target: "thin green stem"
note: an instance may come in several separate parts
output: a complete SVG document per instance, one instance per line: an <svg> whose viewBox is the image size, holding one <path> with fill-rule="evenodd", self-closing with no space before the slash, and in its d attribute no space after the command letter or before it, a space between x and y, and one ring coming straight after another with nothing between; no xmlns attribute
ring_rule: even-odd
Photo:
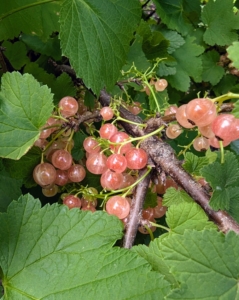
<svg viewBox="0 0 239 300"><path fill-rule="evenodd" d="M223 103L225 101L230 99L234 99L238 98L239 100L239 94L234 93L230 92L227 92L229 93L220 96L213 99L210 99L214 102L218 102L219 104L219 105Z"/></svg>
<svg viewBox="0 0 239 300"><path fill-rule="evenodd" d="M151 229L146 225L144 225L144 226L148 232L150 236L151 241L155 240L154 239L153 233Z"/></svg>
<svg viewBox="0 0 239 300"><path fill-rule="evenodd" d="M48 143L43 152L44 153L52 144L58 137L62 135L62 134L65 130L65 128L63 128L63 129L59 131L56 135L57 136L53 136L55 137Z"/></svg>
<svg viewBox="0 0 239 300"><path fill-rule="evenodd" d="M123 121L127 123L141 127L143 127L143 128L147 126L147 124L144 124L131 121L123 118L119 116L111 123L113 124L118 121Z"/></svg>
<svg viewBox="0 0 239 300"><path fill-rule="evenodd" d="M220 148L221 154L221 164L224 164L225 160L224 155L224 149L223 142L221 141L219 141Z"/></svg>
<svg viewBox="0 0 239 300"><path fill-rule="evenodd" d="M140 140L144 140L149 137L155 135L164 129L164 126L159 127L157 130L156 130L150 133L140 137L132 138L131 139L121 143L120 142L121 146L121 147L126 144L130 142L138 141Z"/></svg>
<svg viewBox="0 0 239 300"><path fill-rule="evenodd" d="M154 100L157 107L157 111L160 112L160 110L159 105L154 92L152 87L148 82L146 78L145 77L143 83L148 87L152 95Z"/></svg>
<svg viewBox="0 0 239 300"><path fill-rule="evenodd" d="M169 228L164 226L160 224L155 223L150 221L150 223L151 225L156 227L161 228L169 232L170 232L170 229Z"/></svg>
<svg viewBox="0 0 239 300"><path fill-rule="evenodd" d="M19 7L14 9L10 11L9 11L0 17L0 20L2 20L9 16L22 10L26 9L39 5L46 4L52 2L59 2L59 0L41 0L43 1L31 3L24 6Z"/></svg>

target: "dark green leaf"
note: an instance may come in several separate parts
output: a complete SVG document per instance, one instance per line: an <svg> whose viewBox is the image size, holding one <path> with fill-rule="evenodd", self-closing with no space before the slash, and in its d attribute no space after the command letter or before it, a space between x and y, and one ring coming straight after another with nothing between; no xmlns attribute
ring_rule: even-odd
<svg viewBox="0 0 239 300"><path fill-rule="evenodd" d="M74 140L74 146L71 152L72 155L75 160L79 160L83 158L85 155L85 151L83 147L83 143L86 137L88 136L84 134L85 133L79 131L75 133L73 138Z"/></svg>
<svg viewBox="0 0 239 300"><path fill-rule="evenodd" d="M140 19L140 2L132 0L125 1L105 0L100 1L96 0L90 1L89 0L74 2L70 0L65 0L62 6L60 17L61 28L60 33L61 44L64 55L70 58L71 65L76 72L77 76L83 79L87 87L90 88L98 95L101 89L105 88L108 90L112 89L120 74L120 70L123 66L128 52L133 33Z"/></svg>
<svg viewBox="0 0 239 300"><path fill-rule="evenodd" d="M198 23L201 10L200 5L200 0L193 0L195 1L187 0L156 0L155 2L158 14L162 20L168 27L170 29L176 30L185 36L194 29Z"/></svg>
<svg viewBox="0 0 239 300"><path fill-rule="evenodd" d="M35 36L24 34L22 34L20 38L29 48L37 52L47 56L51 57L56 60L60 60L61 58L60 40L58 38L58 36L57 36L53 38L49 38L44 42L38 37L40 36Z"/></svg>
<svg viewBox="0 0 239 300"><path fill-rule="evenodd" d="M18 179L22 179L24 185L29 188L36 185L35 181L33 179L33 171L36 165L40 163L41 159L41 150L37 147L32 147L27 153L18 160L16 161L9 159L5 159L4 161L4 165L7 171L8 171L12 178Z"/></svg>
<svg viewBox="0 0 239 300"><path fill-rule="evenodd" d="M152 190L148 188L145 198L144 203L144 209L149 208L147 207L152 207L153 209L153 207L157 206L157 195L154 191L153 193Z"/></svg>
<svg viewBox="0 0 239 300"><path fill-rule="evenodd" d="M202 64L201 57L197 57L205 50L202 46L197 45L194 41L194 37L189 36L185 39L185 43L179 48L174 51L172 55L175 59L177 63L176 68L176 75L170 75L166 78L173 87L181 91L187 91L190 85L190 76L197 82L201 81L202 72Z"/></svg>
<svg viewBox="0 0 239 300"><path fill-rule="evenodd" d="M59 14L61 1L49 2L30 2L27 0L9 0L3 3L5 4L0 6L0 40L12 39L17 36L22 32L32 35L37 35L46 40L50 34L54 31L59 31Z"/></svg>
<svg viewBox="0 0 239 300"><path fill-rule="evenodd" d="M208 44L212 46L216 44L222 46L229 45L233 42L238 39L237 32L234 30L239 29L239 15L233 12L233 0L228 0L220 1L208 1L203 9L202 14L202 20L206 28L204 35L204 41Z"/></svg>
<svg viewBox="0 0 239 300"><path fill-rule="evenodd" d="M27 50L25 44L20 41L18 41L14 43L10 43L9 41L6 41L2 43L2 46L6 48L6 49L4 52L4 54L8 59L13 68L17 70L21 69L23 66L29 62L29 58L27 56Z"/></svg>
<svg viewBox="0 0 239 300"><path fill-rule="evenodd" d="M208 82L209 82L213 85L215 85L220 81L223 76L225 72L223 67L218 65L219 60L220 56L219 53L214 50L206 52L202 56L202 64L203 68L202 77L203 81Z"/></svg>
<svg viewBox="0 0 239 300"><path fill-rule="evenodd" d="M13 199L18 199L22 193L20 187L21 189L22 184L22 180L17 179L10 177L10 176L7 171L6 171L2 169L0 172L0 212L2 212L6 211L8 206Z"/></svg>

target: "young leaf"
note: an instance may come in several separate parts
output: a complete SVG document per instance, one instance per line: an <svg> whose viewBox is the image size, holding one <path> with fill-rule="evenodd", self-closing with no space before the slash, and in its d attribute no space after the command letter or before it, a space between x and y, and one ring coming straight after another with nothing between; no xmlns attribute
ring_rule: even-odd
<svg viewBox="0 0 239 300"><path fill-rule="evenodd" d="M175 66L176 70L176 75L169 75L167 78L168 82L176 89L187 92L190 84L190 76L197 82L201 81L202 69L202 64L201 57L197 57L205 50L202 46L197 45L194 41L194 37L190 36L185 39L185 43L180 47L173 52L172 55L175 59L177 61L177 65Z"/></svg>
<svg viewBox="0 0 239 300"><path fill-rule="evenodd" d="M165 0L155 1L157 12L162 20L168 27L170 29L176 30L182 34L182 35L186 35L194 29L194 25L198 24L200 14L201 10L200 5L200 0L196 0L192 1L188 0L177 0L171 1Z"/></svg>
<svg viewBox="0 0 239 300"><path fill-rule="evenodd" d="M183 235L179 235L175 234L160 240L154 240L158 245L158 249L172 273L181 284L181 288L173 290L167 299L237 299L238 291L239 256L238 257L239 239L238 235L231 231L225 235L215 230L193 231L186 230Z"/></svg>
<svg viewBox="0 0 239 300"><path fill-rule="evenodd" d="M196 176L200 176L200 170L205 166L209 164L209 160L206 156L202 157L199 157L193 154L194 153L187 152L185 155L185 161L183 164L183 168L189 173Z"/></svg>
<svg viewBox="0 0 239 300"><path fill-rule="evenodd" d="M183 190L176 190L175 188L171 187L167 189L165 195L164 193L163 201L163 205L168 207L172 205L177 204L184 203L185 201L187 202L191 202L193 201L191 197Z"/></svg>
<svg viewBox="0 0 239 300"><path fill-rule="evenodd" d="M239 29L239 15L233 12L233 0L228 0L220 1L208 1L203 9L202 14L202 20L205 25L206 29L204 36L204 41L208 44L212 46L216 44L221 46L230 45L234 41L238 39L237 32L236 34L236 29Z"/></svg>
<svg viewBox="0 0 239 300"><path fill-rule="evenodd" d="M177 205L171 205L168 210L166 214L166 221L168 225L170 228L170 232L178 233L179 234L183 234L185 230L185 229L189 229L202 230L206 228L213 228L217 229L217 228L213 223L208 221L208 217L203 210L199 205L193 202L184 202Z"/></svg>
<svg viewBox="0 0 239 300"><path fill-rule="evenodd" d="M42 86L29 74L22 75L16 71L12 73L6 73L2 78L2 89L0 95L0 138L1 142L0 149L0 156L2 157L14 159L20 159L29 149L38 138L40 134L40 129L45 123L51 114L53 108L52 101L53 96L50 91L46 86Z"/></svg>
<svg viewBox="0 0 239 300"><path fill-rule="evenodd" d="M11 39L18 36L22 32L32 35L37 35L46 40L51 33L59 31L59 21L60 1L49 2L30 2L26 0L10 0L0 6L0 40L4 40Z"/></svg>
<svg viewBox="0 0 239 300"><path fill-rule="evenodd" d="M21 192L22 180L20 179L16 179L11 177L8 172L2 169L0 172L0 212L6 211L9 204L13 199L17 199L23 193Z"/></svg>
<svg viewBox="0 0 239 300"><path fill-rule="evenodd" d="M52 206L46 205L41 209L40 201L29 195L24 195L17 201L12 202L8 209L7 213L0 214L0 237L2 242L0 249L0 261L3 277L2 283L5 290L4 299L22 299L22 295L32 299L100 299L114 299L116 294L118 299L127 299L163 298L169 290L169 285L161 275L151 271L149 264L135 253L119 248L112 248L112 244L122 236L122 225L120 220L103 212L84 212L77 209L70 210L64 205L53 204Z"/></svg>
<svg viewBox="0 0 239 300"><path fill-rule="evenodd" d="M82 78L87 87L92 89L98 95L101 89L105 87L109 90L113 87L120 74L120 70L124 64L129 49L130 41L133 36L133 32L139 22L141 13L140 8L140 4L138 1L130 0L119 1L105 0L100 1L96 0L91 1L87 0L75 2L67 0L63 3L60 15L61 30L60 35L63 54L69 58L72 66L78 77ZM72 30L74 28L78 30Z"/></svg>
<svg viewBox="0 0 239 300"><path fill-rule="evenodd" d="M206 52L202 56L202 64L203 68L202 77L203 81L208 82L209 82L213 85L215 85L220 81L223 76L225 72L223 67L218 65L219 59L220 58L219 53L214 50Z"/></svg>

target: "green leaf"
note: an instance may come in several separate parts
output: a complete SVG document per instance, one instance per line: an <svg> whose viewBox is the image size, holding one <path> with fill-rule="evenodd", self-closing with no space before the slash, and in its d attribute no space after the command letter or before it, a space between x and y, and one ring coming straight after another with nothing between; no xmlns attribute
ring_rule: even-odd
<svg viewBox="0 0 239 300"><path fill-rule="evenodd" d="M206 52L202 56L202 64L203 68L202 77L203 81L208 82L209 82L213 85L215 85L220 81L223 76L225 72L223 67L218 65L219 60L220 56L219 53L214 50Z"/></svg>
<svg viewBox="0 0 239 300"><path fill-rule="evenodd" d="M163 205L166 206L170 207L171 205L183 203L186 201L187 202L191 202L193 201L191 197L183 190L176 190L175 188L171 187L167 189L165 195L164 193L163 201Z"/></svg>
<svg viewBox="0 0 239 300"><path fill-rule="evenodd" d="M34 169L36 165L40 163L41 159L41 152L40 148L36 147L32 147L27 153L26 155L22 156L19 160L15 161L10 159L5 159L3 162L6 169L8 171L12 178L18 179L22 179L23 184L27 187L29 188L36 185L32 175ZM16 196L15 199L17 198Z"/></svg>
<svg viewBox="0 0 239 300"><path fill-rule="evenodd" d="M54 85L55 80L55 76L52 74L50 74L48 73L35 62L31 62L25 66L24 69L24 73L28 73L30 74L37 80L42 84L46 84L49 88Z"/></svg>
<svg viewBox="0 0 239 300"><path fill-rule="evenodd" d="M14 202L8 207L8 212L0 215L0 237L2 242L0 249L0 262L3 275L4 299L110 299L114 299L116 294L118 299L127 299L163 298L169 290L169 285L160 274L153 273L147 262L131 251L112 246L122 235L122 225L120 220L103 212L84 212L77 209L69 210L66 206L57 204L49 205L40 208L40 201L29 195L21 197L18 202Z"/></svg>
<svg viewBox="0 0 239 300"><path fill-rule="evenodd" d="M22 68L23 66L29 62L29 58L27 56L27 51L26 47L23 42L19 41L15 42L16 43L11 43L8 41L4 41L2 44L2 46L6 48L6 51L4 51L4 54L8 59L14 69L18 70Z"/></svg>
<svg viewBox="0 0 239 300"><path fill-rule="evenodd" d="M38 36L34 36L25 34L21 34L20 39L22 41L30 48L35 51L42 54L53 58L58 61L59 60L61 59L61 52L60 45L60 41L57 36L53 38L49 38L45 41L43 42Z"/></svg>
<svg viewBox="0 0 239 300"><path fill-rule="evenodd" d="M156 0L155 3L158 14L162 20L168 27L170 29L176 30L182 34L182 35L186 35L194 29L198 23L201 10L200 5L200 0L193 0L195 1L187 0Z"/></svg>
<svg viewBox="0 0 239 300"><path fill-rule="evenodd" d="M127 60L127 65L123 68L125 71L129 69L134 64L138 71L139 70L144 71L151 66L150 65L150 64L144 53L142 49L143 37L137 34L135 35L135 39L133 43L130 47Z"/></svg>
<svg viewBox="0 0 239 300"><path fill-rule="evenodd" d="M17 36L22 32L32 35L37 35L43 39L47 39L50 34L54 31L59 31L59 25L58 21L60 8L60 1L53 2L47 1L30 2L26 0L10 0L0 6L0 40L12 39Z"/></svg>
<svg viewBox="0 0 239 300"><path fill-rule="evenodd" d="M225 152L225 162L222 164L217 161L209 165L204 167L201 171L202 176L203 176L213 189L213 193L212 197L210 201L210 205L214 210L223 209L229 209L230 205L230 200L231 196L234 197L231 189L229 188L237 182L238 178L239 171L239 167L238 162L235 155L231 152Z"/></svg>
<svg viewBox="0 0 239 300"><path fill-rule="evenodd" d="M69 57L73 69L75 70L78 77L82 78L87 87L92 89L98 95L101 89L105 87L109 90L112 89L120 74L120 70L123 66L125 62L134 30L139 22L141 14L139 1L130 0L125 1L107 0L93 0L75 1L67 0L63 3L60 15L61 28L60 32L61 46L63 51L63 55Z"/></svg>
<svg viewBox="0 0 239 300"><path fill-rule="evenodd" d="M239 263L238 248L239 250L239 237L235 233L231 231L225 235L214 230L196 231L186 230L183 235L174 234L156 242L158 243L158 251L162 252L162 255L170 269L172 273L181 284L181 288L173 290L167 299L208 299L212 300L225 299L238 299L238 285Z"/></svg>
<svg viewBox="0 0 239 300"><path fill-rule="evenodd" d="M176 75L169 75L167 78L168 82L176 89L183 91L188 91L190 84L190 76L197 82L201 81L202 68L202 64L201 57L197 57L205 50L202 46L197 45L194 41L194 37L190 36L185 39L185 43L179 48L174 51L172 55L175 59L177 63L176 68Z"/></svg>
<svg viewBox="0 0 239 300"><path fill-rule="evenodd" d="M215 225L211 222L208 221L208 217L200 206L194 202L183 202L176 205L171 205L168 210L166 214L166 221L168 225L170 228L170 232L181 234L183 234L185 230L185 229L189 229L202 230L206 228L213 228L217 229L216 225Z"/></svg>
<svg viewBox="0 0 239 300"><path fill-rule="evenodd" d="M91 109L93 109L95 105L95 99L96 99L94 95L89 91L88 90L85 92L84 101L84 105L85 105Z"/></svg>
<svg viewBox="0 0 239 300"><path fill-rule="evenodd" d="M157 71L157 75L160 77L171 75L172 75L176 74L176 70L175 65L178 63L174 62L165 62L163 61L159 63L159 66Z"/></svg>
<svg viewBox="0 0 239 300"><path fill-rule="evenodd" d="M208 44L212 46L216 44L222 46L229 45L233 42L239 38L235 30L239 28L239 14L235 15L233 11L233 0L225 0L223 1L217 0L215 1L209 1L204 7L202 13L202 20L205 26L206 26L206 30L204 34L204 41Z"/></svg>
<svg viewBox="0 0 239 300"><path fill-rule="evenodd" d="M183 37L175 31L167 30L168 31L164 30L163 29L162 33L165 38L169 41L168 53L170 54L174 52L174 51L185 43L185 41Z"/></svg>
<svg viewBox="0 0 239 300"><path fill-rule="evenodd" d="M3 212L7 210L7 207L13 199L17 199L22 194L21 189L22 184L22 180L14 179L16 178L11 178L8 172L2 169L0 172L0 211Z"/></svg>
<svg viewBox="0 0 239 300"><path fill-rule="evenodd" d="M221 191L220 186L218 190L213 191L213 193L209 203L210 203L210 206L215 210L220 210L218 209L225 210L230 212L232 211L231 206L232 208L235 204L235 203L239 202L239 187L232 187L230 186L226 188L222 190ZM238 210L233 212L233 216L235 216L238 212Z"/></svg>
<svg viewBox="0 0 239 300"><path fill-rule="evenodd" d="M230 74L227 74L223 76L219 83L215 86L213 88L214 93L218 96L225 94L229 91L231 91L233 87L236 84L237 80L236 76L234 76Z"/></svg>
<svg viewBox="0 0 239 300"><path fill-rule="evenodd" d="M145 209L149 207L153 207L152 208L157 206L157 194L154 192L149 188L148 187L144 202L144 204L143 208Z"/></svg>
<svg viewBox="0 0 239 300"><path fill-rule="evenodd" d="M232 61L232 65L238 69L239 69L239 60L238 56L239 48L239 42L235 41L237 42L233 42L232 45L227 48L228 56L228 58Z"/></svg>
<svg viewBox="0 0 239 300"><path fill-rule="evenodd" d="M76 88L70 76L66 73L62 73L61 75L57 77L55 81L50 84L49 86L54 94L54 103L57 105L61 99L62 98L66 96L70 96L75 97L76 93Z"/></svg>
<svg viewBox="0 0 239 300"><path fill-rule="evenodd" d="M79 160L83 158L85 155L85 151L83 147L83 143L87 135L79 131L75 133L73 137L74 142L74 146L71 152L72 155L75 160Z"/></svg>
<svg viewBox="0 0 239 300"><path fill-rule="evenodd" d="M193 154L194 153L187 152L185 155L185 161L183 165L183 168L189 173L195 176L200 176L200 170L205 166L209 164L209 160L206 156L202 157L199 157Z"/></svg>
<svg viewBox="0 0 239 300"><path fill-rule="evenodd" d="M161 254L158 250L158 246L155 242L151 242L149 246L149 247L144 245L140 245L132 247L131 250L132 251L136 252L139 256L143 257L151 265L153 270L165 276L165 280L166 280L175 286L179 286L175 278L170 272L169 268L165 263Z"/></svg>
<svg viewBox="0 0 239 300"><path fill-rule="evenodd" d="M2 78L2 89L0 95L0 138L1 142L0 149L0 156L2 157L14 159L20 159L30 148L40 135L40 129L45 123L51 114L53 108L52 101L52 95L46 86L42 86L29 74L22 75L16 71L12 73L6 73Z"/></svg>

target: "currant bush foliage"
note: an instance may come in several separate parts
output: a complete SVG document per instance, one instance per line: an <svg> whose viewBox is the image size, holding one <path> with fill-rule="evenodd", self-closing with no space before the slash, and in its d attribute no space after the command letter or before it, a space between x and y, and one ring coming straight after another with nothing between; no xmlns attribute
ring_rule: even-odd
<svg viewBox="0 0 239 300"><path fill-rule="evenodd" d="M71 210L61 204L60 196L50 201L42 196L32 177L33 170L42 160L42 151L33 145L40 135L43 127L62 97L69 96L80 98L82 86L86 87L84 105L93 111L97 97L103 88L115 98L130 102L137 100L144 110L139 114L142 118L164 112L170 104L179 106L199 97L215 98L230 92L239 93L239 60L238 55L239 3L233 0L207 0L144 1L128 0L90 1L86 0L44 1L10 0L0 7L0 71L1 81L0 104L0 241L0 275L3 288L2 299L98 299L238 299L238 261L239 239L235 232L220 233L198 204L182 189L168 188L163 198L163 205L168 207L166 217L154 221L162 227L154 232L155 238L149 245L149 238L138 234L135 246L130 250L114 246L124 233L121 221L103 211L87 212L75 208ZM175 140L166 139L183 161L183 168L196 179L204 178L211 187L210 206L215 210L225 210L239 223L238 153L239 149L238 140L231 143L224 153L220 151L195 152L190 144L199 133L195 130L186 130ZM74 134L74 146L71 153L75 161L84 162L85 154L83 142L93 127L89 126L88 131L82 128ZM152 78L164 78L169 83L166 90L148 95L142 91ZM81 186L100 189L100 177L87 171ZM145 200L144 208L156 206L157 198L155 191L149 188ZM239 102L236 97L230 100L233 104L232 114L238 119L239 113ZM68 193L73 189L67 186L64 192Z"/></svg>

